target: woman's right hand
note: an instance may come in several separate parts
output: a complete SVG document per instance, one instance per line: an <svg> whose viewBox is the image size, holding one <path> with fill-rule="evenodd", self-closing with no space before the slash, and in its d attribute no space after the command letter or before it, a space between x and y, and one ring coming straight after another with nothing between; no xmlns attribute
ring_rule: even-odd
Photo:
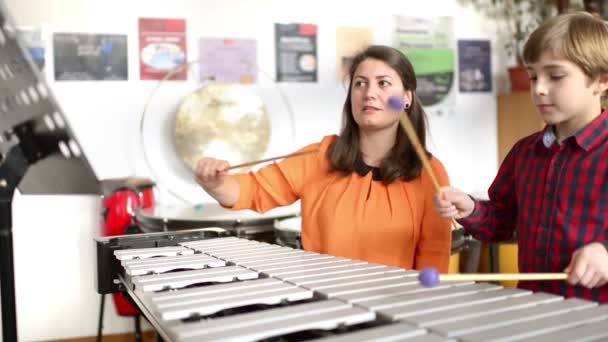
<svg viewBox="0 0 608 342"><path fill-rule="evenodd" d="M230 165L227 161L211 158L203 158L198 161L195 172L195 179L199 185L200 185L207 191L216 189L222 185L226 179L228 174L227 170Z"/></svg>
<svg viewBox="0 0 608 342"><path fill-rule="evenodd" d="M446 218L451 218L460 219L469 216L474 211L475 203L469 195L460 190L447 186L449 187L442 187L439 193L434 194L434 202L436 209L440 215Z"/></svg>

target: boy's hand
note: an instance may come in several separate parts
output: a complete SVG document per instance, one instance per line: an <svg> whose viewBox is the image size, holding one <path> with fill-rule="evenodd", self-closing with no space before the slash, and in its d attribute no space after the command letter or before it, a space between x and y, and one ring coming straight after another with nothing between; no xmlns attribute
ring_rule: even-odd
<svg viewBox="0 0 608 342"><path fill-rule="evenodd" d="M436 210L438 211L440 215L446 218L454 218L458 219L467 217L473 212L475 205L474 201L465 193L457 189L450 187L442 187L440 192L434 195L434 202Z"/></svg>
<svg viewBox="0 0 608 342"><path fill-rule="evenodd" d="M604 245L598 242L594 242L577 249L573 254L570 262L564 271L568 274L567 282L573 285L579 284L588 288L600 287L608 283L608 251Z"/></svg>

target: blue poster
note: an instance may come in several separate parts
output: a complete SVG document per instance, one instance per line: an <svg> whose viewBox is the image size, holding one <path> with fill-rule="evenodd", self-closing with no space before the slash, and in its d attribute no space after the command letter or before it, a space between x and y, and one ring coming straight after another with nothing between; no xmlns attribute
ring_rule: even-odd
<svg viewBox="0 0 608 342"><path fill-rule="evenodd" d="M127 35L94 34L78 33L53 33L53 42L54 66L55 81L85 81L128 80Z"/></svg>
<svg viewBox="0 0 608 342"><path fill-rule="evenodd" d="M492 92L491 56L491 49L489 40L458 40L458 56L459 88L460 92Z"/></svg>
<svg viewBox="0 0 608 342"><path fill-rule="evenodd" d="M33 62L37 66L39 71L43 70L45 63L45 42L43 38L42 30L41 28L27 27L19 27L17 31L29 52Z"/></svg>

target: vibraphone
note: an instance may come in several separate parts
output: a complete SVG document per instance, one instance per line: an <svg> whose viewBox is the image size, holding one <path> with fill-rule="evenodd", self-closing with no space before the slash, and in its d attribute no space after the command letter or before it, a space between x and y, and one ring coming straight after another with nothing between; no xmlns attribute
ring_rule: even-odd
<svg viewBox="0 0 608 342"><path fill-rule="evenodd" d="M161 336L168 341L292 341L307 340L340 341L516 341L524 340L543 341L585 341L608 340L608 306L578 299L565 299L559 296L502 287L494 284L466 282L443 284L433 288L422 288L417 279L417 272L394 267L314 253L232 237L181 242L173 246L115 250L114 255L124 268L119 277L127 292Z"/></svg>

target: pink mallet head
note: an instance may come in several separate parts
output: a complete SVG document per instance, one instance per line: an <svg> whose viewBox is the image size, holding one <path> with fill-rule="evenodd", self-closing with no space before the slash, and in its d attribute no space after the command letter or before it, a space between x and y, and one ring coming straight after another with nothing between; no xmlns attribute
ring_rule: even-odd
<svg viewBox="0 0 608 342"><path fill-rule="evenodd" d="M421 284L426 287L433 287L438 285L440 281L440 275L438 271L436 269L432 268L426 268L419 272L418 279Z"/></svg>

